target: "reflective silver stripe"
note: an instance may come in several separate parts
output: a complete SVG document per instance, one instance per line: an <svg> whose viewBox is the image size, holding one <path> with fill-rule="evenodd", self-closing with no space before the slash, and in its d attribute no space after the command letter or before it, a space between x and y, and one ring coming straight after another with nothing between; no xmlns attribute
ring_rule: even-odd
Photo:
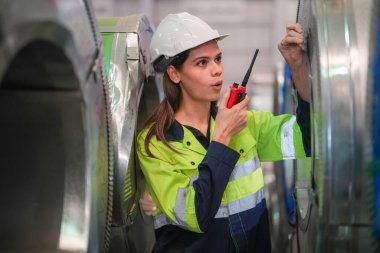
<svg viewBox="0 0 380 253"><path fill-rule="evenodd" d="M165 214L161 214L159 215L154 217L154 228L156 229L168 224L171 224L179 226L184 228L188 228L185 222L185 217L186 199L187 191L189 191L185 188L179 188L177 193L177 197L175 206L173 212L175 221L173 223Z"/></svg>
<svg viewBox="0 0 380 253"><path fill-rule="evenodd" d="M184 188L179 188L177 193L177 197L175 205L173 210L174 218L174 222L169 219L165 214L161 214L154 217L154 228L156 229L161 227L167 224L171 224L176 225L182 227L186 229L187 227L185 220L186 221L185 213L186 203L186 197L188 189Z"/></svg>
<svg viewBox="0 0 380 253"><path fill-rule="evenodd" d="M253 194L226 204L221 205L216 215L215 214L215 218L224 218L234 214L242 212L253 208L257 206L264 198L265 197L264 192L264 188L261 188L260 190Z"/></svg>
<svg viewBox="0 0 380 253"><path fill-rule="evenodd" d="M260 162L257 155L256 157L240 165L235 167L230 177L229 181L232 181L237 179L248 175L251 174L256 171L256 169L260 168ZM190 178L190 186L193 186L194 181L196 181L199 177L199 175L196 175Z"/></svg>
<svg viewBox="0 0 380 253"><path fill-rule="evenodd" d="M221 205L215 217L216 218L225 218L231 215L245 211L251 209L255 207L263 200L265 196L264 192L264 188L262 188L257 192L248 196L229 203ZM157 229L165 225L169 224L176 225L181 225L176 222L172 222L165 214L161 214L154 217L154 228Z"/></svg>
<svg viewBox="0 0 380 253"><path fill-rule="evenodd" d="M199 175L196 175L190 178L190 186L193 186L194 181L196 181L198 179Z"/></svg>
<svg viewBox="0 0 380 253"><path fill-rule="evenodd" d="M165 225L169 224L173 224L175 223L171 222L169 218L164 214L160 214L160 215L154 217L154 228L157 229Z"/></svg>
<svg viewBox="0 0 380 253"><path fill-rule="evenodd" d="M261 189L254 194L229 203L220 207L218 212L215 218L227 217L231 214L233 214L247 210L252 208L256 206L264 197L263 189ZM173 212L176 221L172 222L163 214L156 216L154 219L155 228L161 227L167 224L172 224L187 228L185 216L186 200L188 189L184 188L179 188L177 194L176 203ZM251 174L257 170L260 166L260 162L257 156L256 157L240 165L235 167L230 177L229 181L235 180ZM190 186L192 186L194 181L198 179L199 175L196 175L190 178Z"/></svg>
<svg viewBox="0 0 380 253"><path fill-rule="evenodd" d="M185 220L185 214L186 202L186 198L188 190L187 188L179 188L177 194L176 202L173 211L175 222L178 226L185 228L187 228L187 226Z"/></svg>
<svg viewBox="0 0 380 253"><path fill-rule="evenodd" d="M281 148L284 160L285 159L294 159L295 157L295 152L293 134L293 127L295 120L296 122L296 117L292 116L290 120L283 125L281 129Z"/></svg>
<svg viewBox="0 0 380 253"><path fill-rule="evenodd" d="M237 179L248 175L251 174L257 170L260 166L260 162L258 158L258 156L256 156L256 157L240 165L235 167L230 177L229 181L232 181Z"/></svg>

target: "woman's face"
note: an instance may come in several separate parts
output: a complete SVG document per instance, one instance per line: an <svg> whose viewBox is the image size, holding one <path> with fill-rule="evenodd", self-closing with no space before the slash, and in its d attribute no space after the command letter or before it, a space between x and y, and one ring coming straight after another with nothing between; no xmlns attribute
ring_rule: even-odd
<svg viewBox="0 0 380 253"><path fill-rule="evenodd" d="M191 100L197 102L206 102L217 101L221 91L223 79L223 64L221 60L222 53L220 51L216 41L210 41L190 50L189 55L185 62L183 64L181 70L178 70L178 77L180 82L183 101Z"/></svg>

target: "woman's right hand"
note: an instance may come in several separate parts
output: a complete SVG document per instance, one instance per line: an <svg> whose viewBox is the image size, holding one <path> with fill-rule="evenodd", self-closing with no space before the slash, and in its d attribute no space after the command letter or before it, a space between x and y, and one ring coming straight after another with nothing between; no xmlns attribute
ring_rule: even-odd
<svg viewBox="0 0 380 253"><path fill-rule="evenodd" d="M227 146L233 136L242 130L247 126L247 110L249 99L246 95L244 100L229 109L227 108L227 104L230 94L230 89L224 93L221 103L218 108L217 116L215 122L215 127L213 136L213 140L221 143Z"/></svg>

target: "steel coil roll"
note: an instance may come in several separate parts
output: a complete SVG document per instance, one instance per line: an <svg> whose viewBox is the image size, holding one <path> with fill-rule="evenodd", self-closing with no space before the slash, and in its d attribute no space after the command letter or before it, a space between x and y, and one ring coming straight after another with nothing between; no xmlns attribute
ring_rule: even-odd
<svg viewBox="0 0 380 253"><path fill-rule="evenodd" d="M296 185L298 213L300 220L297 242L300 252L375 252L372 243L372 229L373 221L371 217L370 193L369 188L371 179L365 169L365 136L369 129L365 119L366 109L367 86L370 38L369 33L372 1L341 1L325 0L315 1L305 0L300 2L299 21L304 26L305 50L309 57L309 81L311 85L312 137L312 165L310 179L305 183L298 174ZM302 173L305 168L301 165L297 172ZM303 197L299 198L300 189L303 193Z"/></svg>
<svg viewBox="0 0 380 253"><path fill-rule="evenodd" d="M114 157L114 172L115 178L114 187L113 210L110 252L150 252L153 246L154 240L153 224L151 219L142 213L138 205L138 200L144 183L135 156L134 143L138 129L159 102L159 94L162 89L158 82L153 77L153 71L150 64L150 56L149 47L153 31L147 16L140 14L122 17L112 18L103 18L98 20L100 27L101 35L104 46L105 63L107 71L108 87L110 93L113 135Z"/></svg>
<svg viewBox="0 0 380 253"><path fill-rule="evenodd" d="M102 252L107 250L112 202L112 151L105 80L102 67L103 57L100 48L100 39L90 2L75 0L59 0L55 1L33 0L28 1L0 0L0 58L0 161L2 174L0 178L0 199L1 203L0 216L0 252Z"/></svg>

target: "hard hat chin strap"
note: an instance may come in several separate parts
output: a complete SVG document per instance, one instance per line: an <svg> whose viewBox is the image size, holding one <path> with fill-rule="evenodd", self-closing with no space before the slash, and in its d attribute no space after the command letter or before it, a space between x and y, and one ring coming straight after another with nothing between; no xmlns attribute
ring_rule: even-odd
<svg viewBox="0 0 380 253"><path fill-rule="evenodd" d="M166 71L167 66L172 65L176 68L178 69L184 63L188 56L189 52L189 50L186 50L176 55L171 57L163 56L159 57L153 64L153 66L156 72L160 72L161 73Z"/></svg>
<svg viewBox="0 0 380 253"><path fill-rule="evenodd" d="M153 66L156 72L165 72L165 71L167 67L174 59L178 57L178 56L169 57L161 56L154 62Z"/></svg>

